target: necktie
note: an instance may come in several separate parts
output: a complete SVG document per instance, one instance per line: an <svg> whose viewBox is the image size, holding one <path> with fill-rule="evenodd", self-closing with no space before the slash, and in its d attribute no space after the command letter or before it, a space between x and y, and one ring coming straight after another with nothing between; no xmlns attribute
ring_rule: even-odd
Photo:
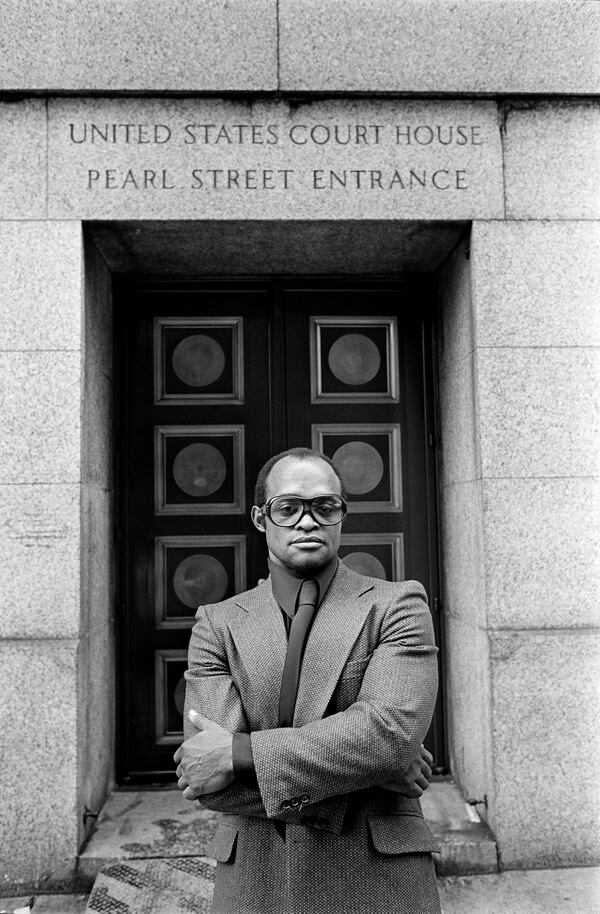
<svg viewBox="0 0 600 914"><path fill-rule="evenodd" d="M298 605L291 626L282 680L279 710L279 727L292 726L298 687L300 668L308 631L314 615L318 601L319 593L319 586L317 580L305 580L301 586L298 599Z"/></svg>
<svg viewBox="0 0 600 914"><path fill-rule="evenodd" d="M317 606L319 595L319 586L317 580L304 580L299 591L297 608L291 625L281 687L279 711L279 727L285 727L292 726L294 711L298 688L300 668L308 631ZM286 832L285 822L273 821L276 830L285 842Z"/></svg>

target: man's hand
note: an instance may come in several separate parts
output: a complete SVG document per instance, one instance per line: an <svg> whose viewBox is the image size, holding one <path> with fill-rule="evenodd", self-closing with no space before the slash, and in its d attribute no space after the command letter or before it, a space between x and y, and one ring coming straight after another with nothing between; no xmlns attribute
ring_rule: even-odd
<svg viewBox="0 0 600 914"><path fill-rule="evenodd" d="M185 741L175 753L174 760L177 764L178 787L183 791L183 795L186 799L193 800L205 794L216 792L228 786L234 779L232 748L233 736L231 732L193 710L189 710L189 720L200 730L197 734Z"/></svg>
<svg viewBox="0 0 600 914"><path fill-rule="evenodd" d="M431 765L434 757L422 745L419 752L407 770L395 779L378 785L387 790L397 792L410 798L419 798L428 787L432 776Z"/></svg>

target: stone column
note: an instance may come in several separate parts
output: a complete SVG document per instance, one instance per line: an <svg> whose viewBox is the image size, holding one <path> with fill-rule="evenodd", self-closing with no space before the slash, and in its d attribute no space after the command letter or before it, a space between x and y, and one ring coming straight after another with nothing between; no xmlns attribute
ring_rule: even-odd
<svg viewBox="0 0 600 914"><path fill-rule="evenodd" d="M445 552L451 746L454 773L471 798L488 798L487 816L497 837L502 866L535 867L592 863L600 851L597 778L597 690L599 645L597 621L600 521L598 477L600 435L598 394L600 390L597 264L600 252L599 195L598 110L585 102L511 106L504 114L506 221L474 222L469 263L460 249L447 266L441 370L444 457L442 497Z"/></svg>
<svg viewBox="0 0 600 914"><path fill-rule="evenodd" d="M0 221L1 350L0 355L0 393L2 421L0 428L0 566L2 570L0 625L0 683L3 749L0 782L3 809L0 823L1 873L4 885L18 888L20 879L42 885L49 878L58 883L72 874L78 839L77 776L77 663L80 630L81 376L82 254L80 224L37 221Z"/></svg>
<svg viewBox="0 0 600 914"><path fill-rule="evenodd" d="M109 294L106 268L94 252L88 251L88 286L84 289L84 257L81 222L46 220L46 106L43 100L0 104L0 143L4 165L0 179L0 513L0 730L2 737L0 844L0 892L9 894L28 888L65 885L73 879L78 848L84 833L84 807L96 812L104 797L112 769L112 665L110 578L110 407L111 367ZM84 300L90 304L84 320Z"/></svg>
<svg viewBox="0 0 600 914"><path fill-rule="evenodd" d="M586 222L515 222L475 224L473 234L473 278L476 345L474 356L481 474L484 603L490 667L491 748L495 800L491 815L504 866L545 866L592 863L598 855L597 718L598 635L597 631L598 561L600 550L598 394L600 389L598 290L592 277L600 256L600 225Z"/></svg>

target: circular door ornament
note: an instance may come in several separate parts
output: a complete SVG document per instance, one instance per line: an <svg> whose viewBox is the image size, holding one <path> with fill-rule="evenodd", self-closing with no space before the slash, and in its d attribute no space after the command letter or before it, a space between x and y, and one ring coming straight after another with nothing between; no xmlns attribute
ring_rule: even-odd
<svg viewBox="0 0 600 914"><path fill-rule="evenodd" d="M343 445L336 450L332 458L334 464L340 473L350 494L359 495L364 495L376 488L383 478L384 470L383 460L377 450L370 444L360 441L352 441Z"/></svg>
<svg viewBox="0 0 600 914"><path fill-rule="evenodd" d="M183 448L177 455L173 463L173 478L180 489L187 494L198 497L204 497L210 495L218 490L226 478L227 469L224 457L219 450L210 444L202 443L194 443Z"/></svg>
<svg viewBox="0 0 600 914"><path fill-rule="evenodd" d="M346 385L355 386L366 384L376 376L380 368L381 362L380 354L376 345L369 337L359 333L348 333L339 337L331 346L328 356L328 366L335 377Z"/></svg>
<svg viewBox="0 0 600 914"><path fill-rule="evenodd" d="M179 680L175 688L174 695L174 703L177 710L182 716L184 711L185 693L186 684L183 675Z"/></svg>
<svg viewBox="0 0 600 914"><path fill-rule="evenodd" d="M383 565L376 557L369 553L360 551L356 551L344 556L342 560L346 566L360 574L381 579L386 580L387 576Z"/></svg>
<svg viewBox="0 0 600 914"><path fill-rule="evenodd" d="M194 554L184 559L175 570L173 577L173 587L177 596L182 603L191 608L196 608L201 605L220 601L225 595L228 584L228 576L226 570L220 561L213 556L206 554Z"/></svg>
<svg viewBox="0 0 600 914"><path fill-rule="evenodd" d="M175 348L172 355L172 363L173 369L178 378L189 386L198 388L205 387L215 382L222 375L225 365L225 354L220 344L211 337L203 334L197 334L186 337Z"/></svg>

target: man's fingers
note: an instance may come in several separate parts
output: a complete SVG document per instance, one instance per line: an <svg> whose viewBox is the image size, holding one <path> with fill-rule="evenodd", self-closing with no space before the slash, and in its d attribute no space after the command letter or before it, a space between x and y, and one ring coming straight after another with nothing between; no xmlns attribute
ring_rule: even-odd
<svg viewBox="0 0 600 914"><path fill-rule="evenodd" d="M183 797L188 800L193 800L197 799L200 794L196 790L196 789L188 786L183 793Z"/></svg>
<svg viewBox="0 0 600 914"><path fill-rule="evenodd" d="M431 780L432 775L432 771L430 767L427 763L423 761L420 766L421 773L428 781Z"/></svg>
<svg viewBox="0 0 600 914"><path fill-rule="evenodd" d="M178 788L181 790L185 790L189 785L189 783L185 777L181 776L180 776L178 780Z"/></svg>
<svg viewBox="0 0 600 914"><path fill-rule="evenodd" d="M422 758L430 765L433 763L433 757L431 753L422 745L420 749L420 753Z"/></svg>
<svg viewBox="0 0 600 914"><path fill-rule="evenodd" d="M183 753L182 754L182 749L180 746L175 753L173 757L174 762L177 764L181 761Z"/></svg>

